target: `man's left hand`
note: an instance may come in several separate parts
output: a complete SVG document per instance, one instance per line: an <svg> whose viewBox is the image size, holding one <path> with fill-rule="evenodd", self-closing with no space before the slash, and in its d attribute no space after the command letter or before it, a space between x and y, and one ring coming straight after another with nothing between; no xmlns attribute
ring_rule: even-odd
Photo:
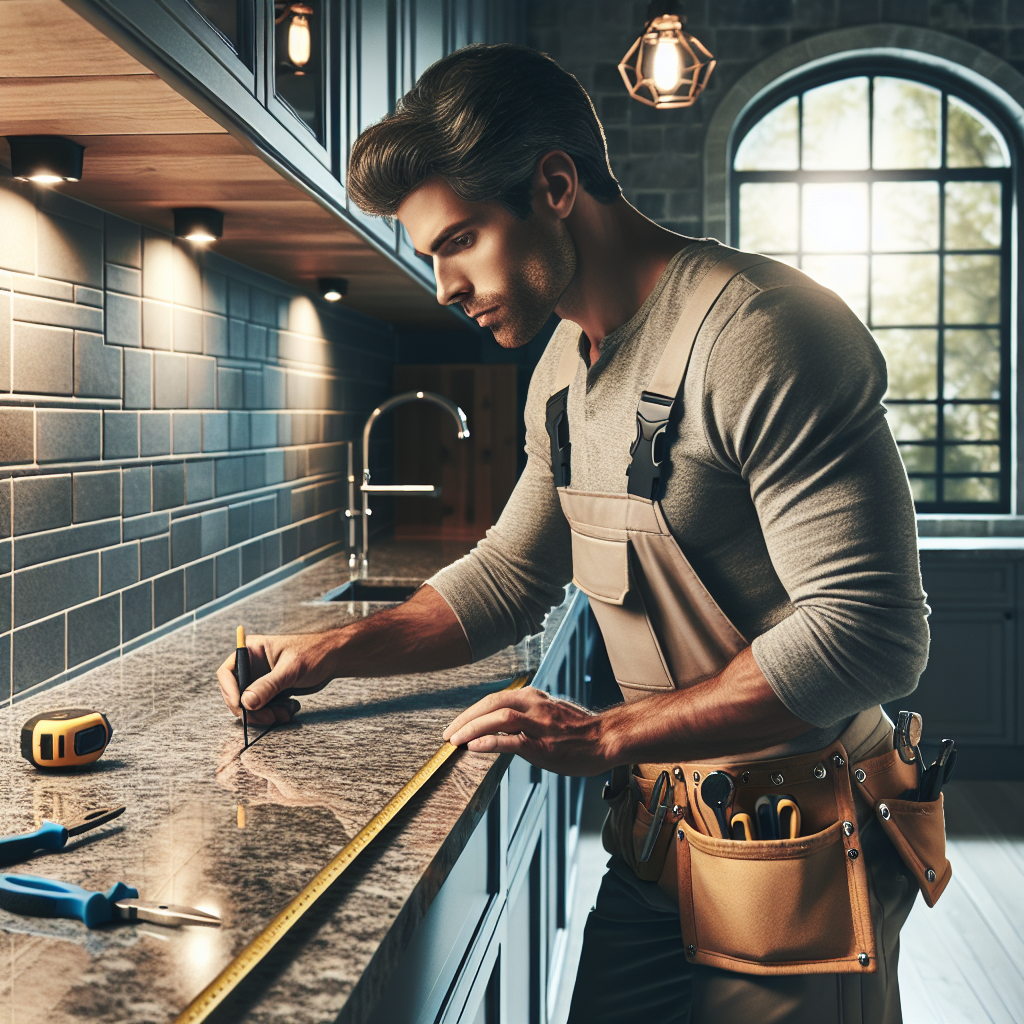
<svg viewBox="0 0 1024 1024"><path fill-rule="evenodd" d="M563 775L595 776L613 765L604 751L602 717L569 701L551 697L543 691L528 686L516 691L501 691L488 695L457 717L445 730L443 737L455 746L465 746L473 752L507 752L519 755L534 765Z"/></svg>

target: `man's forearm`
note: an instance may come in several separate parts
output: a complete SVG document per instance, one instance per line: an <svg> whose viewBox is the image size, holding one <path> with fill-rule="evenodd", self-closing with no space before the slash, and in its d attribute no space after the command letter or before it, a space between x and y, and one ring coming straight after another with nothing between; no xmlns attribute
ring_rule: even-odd
<svg viewBox="0 0 1024 1024"><path fill-rule="evenodd" d="M602 713L601 743L611 764L666 762L683 758L700 759L759 750L794 738L813 727L789 711L772 689L756 663L750 648L746 648L718 675L686 689L651 697L632 704L617 706Z"/></svg>

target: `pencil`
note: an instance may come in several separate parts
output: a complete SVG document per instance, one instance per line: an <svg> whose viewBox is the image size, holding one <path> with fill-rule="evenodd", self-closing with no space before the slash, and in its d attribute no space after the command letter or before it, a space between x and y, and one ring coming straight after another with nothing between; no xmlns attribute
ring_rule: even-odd
<svg viewBox="0 0 1024 1024"><path fill-rule="evenodd" d="M242 694L251 682L251 667L249 654L246 642L244 626L239 624L236 633L236 658L235 673L238 683L240 703L243 723L244 749L248 747L248 738L246 709L241 703Z"/></svg>

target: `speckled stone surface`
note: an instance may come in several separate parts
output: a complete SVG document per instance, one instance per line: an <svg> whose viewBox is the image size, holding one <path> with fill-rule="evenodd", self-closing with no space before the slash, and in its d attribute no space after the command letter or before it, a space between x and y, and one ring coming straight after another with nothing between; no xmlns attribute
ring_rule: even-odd
<svg viewBox="0 0 1024 1024"><path fill-rule="evenodd" d="M44 819L65 820L95 807L125 804L128 810L110 825L72 841L62 853L44 854L5 870L66 880L99 891L120 880L138 888L141 898L195 906L222 916L224 927L169 929L150 924L121 924L90 930L78 921L25 917L0 911L0 1022L164 1022L172 1020L330 859L440 745L442 729L459 711L521 670L537 667L562 615L556 609L542 634L474 665L452 671L372 680L343 679L304 701L297 722L271 730L243 752L241 726L222 707L215 670L233 647L234 626L241 621L250 633L296 632L337 626L380 606L321 602L320 596L347 578L347 558L340 554L309 567L286 581L76 679L0 711L0 835L30 831ZM486 807L506 765L505 759L460 753L355 864L216 1019L303 1022L364 1019L388 979L389 971ZM93 707L108 714L115 735L103 759L87 769L62 773L37 771L19 756L19 725L33 714L64 706ZM463 553L463 548L421 544L378 546L374 552L374 575L421 579Z"/></svg>

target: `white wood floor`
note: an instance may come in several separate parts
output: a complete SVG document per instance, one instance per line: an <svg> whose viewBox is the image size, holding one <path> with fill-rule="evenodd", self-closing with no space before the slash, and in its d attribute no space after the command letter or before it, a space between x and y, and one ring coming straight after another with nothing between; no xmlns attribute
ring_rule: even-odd
<svg viewBox="0 0 1024 1024"><path fill-rule="evenodd" d="M954 875L934 909L918 900L901 936L900 980L905 1024L1024 1024L1024 783L994 782L953 782L946 787L947 844ZM562 988L550 1024L564 1024L567 1017L587 908L593 905L606 859L593 823L600 820L599 782L589 781L584 828L591 827L581 835L580 872L575 894L578 930L568 938Z"/></svg>

